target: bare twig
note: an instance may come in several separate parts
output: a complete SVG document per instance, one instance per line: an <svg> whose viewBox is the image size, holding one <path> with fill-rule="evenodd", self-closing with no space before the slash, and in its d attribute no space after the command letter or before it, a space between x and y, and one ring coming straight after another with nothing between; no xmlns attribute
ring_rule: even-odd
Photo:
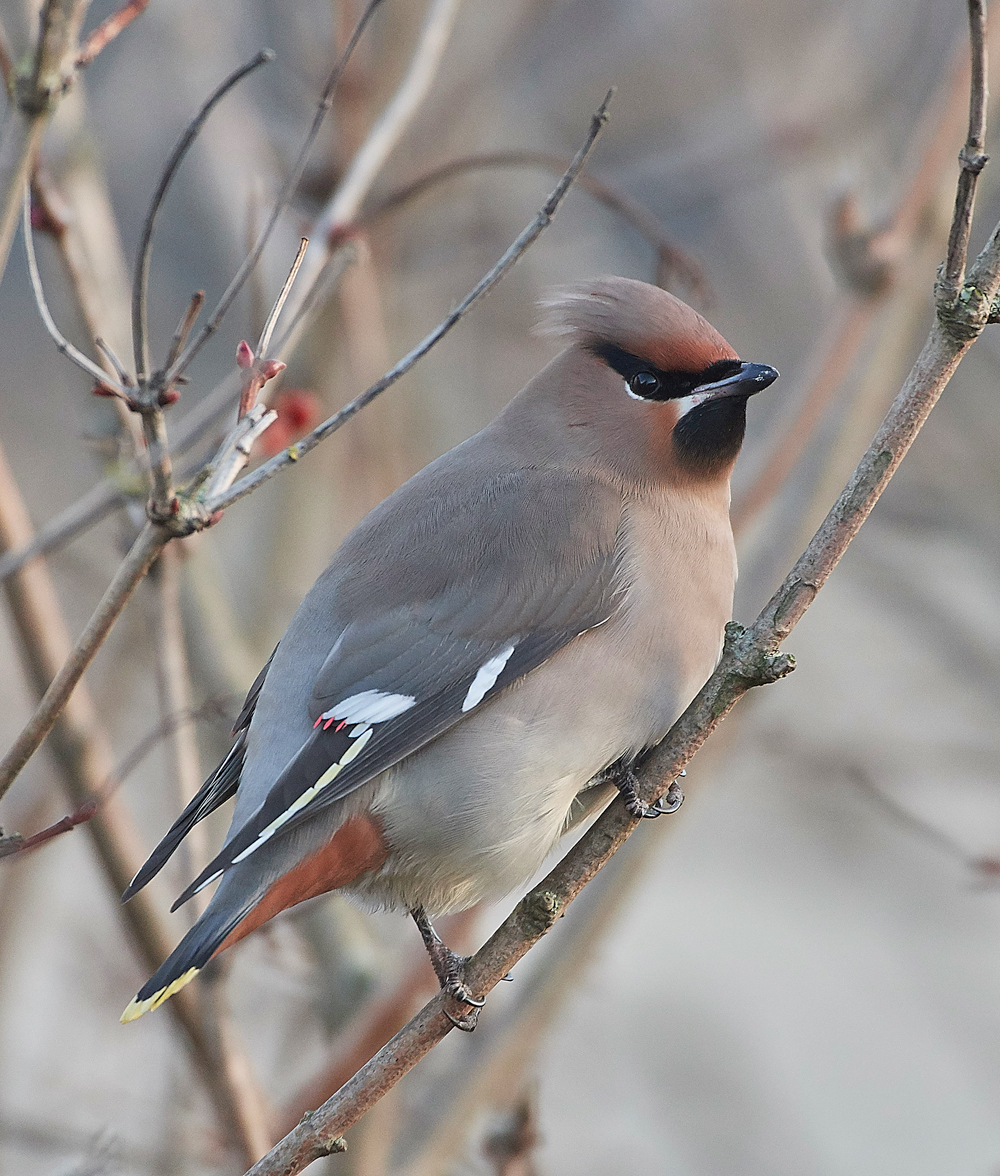
<svg viewBox="0 0 1000 1176"><path fill-rule="evenodd" d="M458 323L471 306L491 290L513 266L551 222L560 204L585 163L608 116L607 111L614 91L610 91L594 116L586 139L536 217L519 235L499 260L445 319L378 381L302 439L264 463L222 495L206 500L205 508L213 512L225 508L254 490L282 469L298 460L404 375Z"/></svg>
<svg viewBox="0 0 1000 1176"><path fill-rule="evenodd" d="M182 316L172 338L165 362L164 367L169 368L174 362L186 343L192 328L200 313L205 301L205 291L196 291L192 297L190 304Z"/></svg>
<svg viewBox="0 0 1000 1176"><path fill-rule="evenodd" d="M967 0L968 5L971 51L971 95L967 141L959 155L960 172L946 258L939 283L939 297L949 307L958 299L965 276L966 262L978 177L989 159L984 150L986 124L987 84L986 16L984 0Z"/></svg>
<svg viewBox="0 0 1000 1176"><path fill-rule="evenodd" d="M23 198L23 233L28 267L37 307L47 331L60 352L94 379L101 386L123 397L127 395L125 381L112 379L105 370L82 353L61 334L51 314L43 290L35 254L31 221L30 192L26 185Z"/></svg>
<svg viewBox="0 0 1000 1176"><path fill-rule="evenodd" d="M723 654L715 672L658 747L644 757L639 769L640 793L647 801L663 794L742 695L754 686L779 680L794 668L794 659L778 650L813 601L874 506L969 347L987 323L1000 282L1000 224L970 272L969 294L957 306L948 302L946 290L938 293L936 318L923 349L864 457L809 545L751 627L728 624ZM638 825L619 796L550 873L522 901L466 967L466 982L474 996L485 996L565 912L566 908ZM329 1153L331 1145L399 1080L419 1059L454 1027L444 1012L445 996L438 995L333 1097L300 1124L251 1170L251 1176L292 1176L316 1158ZM976 110L983 99L984 79L973 70L971 107ZM956 208L956 220L965 215L964 206ZM975 4L969 6L975 24Z"/></svg>
<svg viewBox="0 0 1000 1176"><path fill-rule="evenodd" d="M147 8L149 0L129 0L119 10L108 17L95 29L91 32L76 57L76 68L83 68L90 64L103 49L113 40L139 15Z"/></svg>
<svg viewBox="0 0 1000 1176"><path fill-rule="evenodd" d="M585 171L577 178L577 185L604 206L617 213L639 233L657 255L656 283L666 287L673 275L679 276L693 298L703 304L709 300L710 291L706 276L699 263L671 239L657 217L615 183L594 177ZM570 163L566 158L549 153L523 150L509 150L471 155L451 161L433 169L391 192L360 213L355 223L365 227L371 226L436 186L458 175L473 171L527 167L562 173Z"/></svg>
<svg viewBox="0 0 1000 1176"><path fill-rule="evenodd" d="M273 51L266 49L259 52L248 62L229 75L208 98L184 132L169 158L154 194L141 234L133 285L132 320L134 362L137 383L142 387L146 382L150 369L147 317L147 290L153 231L156 219L167 191L185 155L216 105L235 85L250 73L274 58ZM169 379L163 386L169 386Z"/></svg>
<svg viewBox="0 0 1000 1176"><path fill-rule="evenodd" d="M274 327L297 276L305 254L309 241L308 237L301 237L300 246L284 284L266 320L257 344L257 359L262 360L266 358Z"/></svg>
<svg viewBox="0 0 1000 1176"><path fill-rule="evenodd" d="M333 95L357 43L382 0L369 0L350 39L328 78L311 126L294 165L285 181L269 217L254 247L248 255L220 299L206 324L190 346L165 370L164 382L167 386L182 373L216 330L259 259L281 215L290 202L300 182L317 137L332 103Z"/></svg>
<svg viewBox="0 0 1000 1176"><path fill-rule="evenodd" d="M237 363L246 373L241 391L238 409L238 419L242 419L256 403L257 397L266 382L278 375L286 366L282 361L268 359L267 354L275 324L294 283L308 244L308 238L303 237L289 273L262 328L255 355L244 341L240 343L237 355Z"/></svg>

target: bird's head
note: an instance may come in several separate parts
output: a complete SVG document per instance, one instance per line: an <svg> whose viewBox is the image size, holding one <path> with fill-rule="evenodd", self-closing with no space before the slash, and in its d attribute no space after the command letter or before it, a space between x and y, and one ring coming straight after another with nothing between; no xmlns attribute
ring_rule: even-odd
<svg viewBox="0 0 1000 1176"><path fill-rule="evenodd" d="M544 332L568 336L567 366L556 384L567 424L588 427L611 462L639 477L656 476L701 481L727 480L744 438L747 399L770 385L779 373L765 364L746 362L700 314L666 291L642 282L619 277L608 277L557 291L545 304Z"/></svg>

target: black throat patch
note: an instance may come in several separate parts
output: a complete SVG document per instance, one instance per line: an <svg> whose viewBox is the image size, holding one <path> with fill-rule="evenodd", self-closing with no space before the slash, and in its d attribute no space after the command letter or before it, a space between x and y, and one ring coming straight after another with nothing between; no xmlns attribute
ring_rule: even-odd
<svg viewBox="0 0 1000 1176"><path fill-rule="evenodd" d="M732 394L710 399L690 410L682 417L673 430L673 443L679 462L691 472L703 477L712 477L730 465L738 454L744 438L748 395ZM624 378L633 396L655 402L687 397L700 387L726 378L741 370L741 360L719 359L700 372L666 371L658 368L649 361L612 344L603 342L592 345L593 353ZM655 383L644 378L647 374L655 378Z"/></svg>

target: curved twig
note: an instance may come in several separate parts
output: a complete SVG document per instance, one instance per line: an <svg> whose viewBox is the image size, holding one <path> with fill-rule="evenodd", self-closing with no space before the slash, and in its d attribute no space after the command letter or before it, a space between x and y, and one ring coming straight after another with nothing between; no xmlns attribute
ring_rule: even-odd
<svg viewBox="0 0 1000 1176"><path fill-rule="evenodd" d="M275 56L273 50L265 49L257 53L254 58L230 74L209 97L184 132L169 158L154 194L142 230L133 284L132 307L133 354L137 382L141 385L145 383L150 370L147 316L147 293L153 228L167 191L185 155L215 106L237 83L260 66L272 60Z"/></svg>
<svg viewBox="0 0 1000 1176"><path fill-rule="evenodd" d="M104 387L125 398L126 390L124 383L115 380L101 367L85 355L65 338L59 330L49 309L42 284L36 258L31 221L30 189L26 184L24 193L23 216L23 233L28 269L37 307L45 328L60 352Z"/></svg>

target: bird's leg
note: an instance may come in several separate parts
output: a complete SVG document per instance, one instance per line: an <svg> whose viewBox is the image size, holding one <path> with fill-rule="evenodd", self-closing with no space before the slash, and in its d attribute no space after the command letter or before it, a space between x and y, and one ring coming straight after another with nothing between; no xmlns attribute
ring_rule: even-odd
<svg viewBox="0 0 1000 1176"><path fill-rule="evenodd" d="M423 907L418 907L409 911L421 935L442 991L456 1000L472 1007L472 1012L461 1019L456 1019L445 1009L445 1013L456 1027L469 1033L475 1028L478 1011L485 1003L485 999L475 999L464 983L464 973L467 957L460 956L446 946L433 927Z"/></svg>
<svg viewBox="0 0 1000 1176"><path fill-rule="evenodd" d="M676 812L684 801L684 795L678 780L674 780L664 795L658 799L654 805L650 806L639 797L636 786L638 779L630 762L621 761L608 772L608 778L619 790L624 800L627 811L634 817L651 819Z"/></svg>

